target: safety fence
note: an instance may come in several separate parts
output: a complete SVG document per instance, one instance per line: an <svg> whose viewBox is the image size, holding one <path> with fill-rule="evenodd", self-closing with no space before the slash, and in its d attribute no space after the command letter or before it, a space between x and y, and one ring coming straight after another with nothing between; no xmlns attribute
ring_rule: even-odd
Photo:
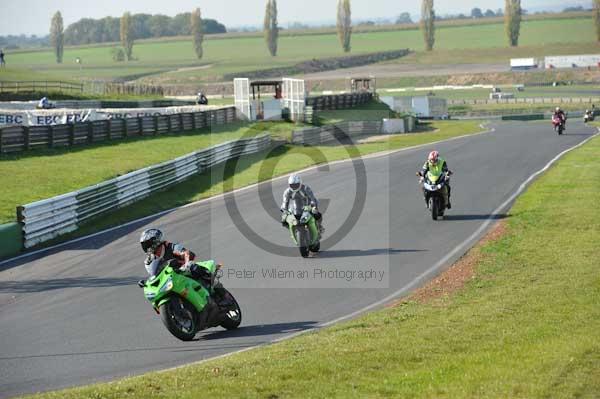
<svg viewBox="0 0 600 399"><path fill-rule="evenodd" d="M448 105L477 105L500 104L585 104L600 103L600 97L584 97L580 98L576 97L575 98L565 97L542 97L538 98L515 98L493 99L469 99L465 100L457 99L448 99Z"/></svg>
<svg viewBox="0 0 600 399"><path fill-rule="evenodd" d="M234 122L236 118L236 109L231 107L214 110L197 112L147 116L121 119L114 119L56 125L34 126L13 126L0 129L0 153L16 152L49 147L63 147L86 144L90 144L108 140L113 140L136 136L152 136L189 131L217 125L222 125Z"/></svg>
<svg viewBox="0 0 600 399"><path fill-rule="evenodd" d="M314 111L323 110L332 110L353 108L360 105L370 102L373 98L373 94L369 92L363 93L353 93L333 95L328 95L313 97L308 97L306 100L306 106L311 107Z"/></svg>
<svg viewBox="0 0 600 399"><path fill-rule="evenodd" d="M80 83L76 83L59 81L0 81L0 93L38 92L48 92L52 91L57 92L83 92L84 88L84 85Z"/></svg>
<svg viewBox="0 0 600 399"><path fill-rule="evenodd" d="M362 136L411 132L415 130L416 120L412 115L401 119L395 119L380 121L366 121L344 122L313 128L306 128L293 131L292 136L292 143L300 145L315 145L331 143L349 143L354 139Z"/></svg>
<svg viewBox="0 0 600 399"><path fill-rule="evenodd" d="M114 210L141 199L155 192L177 183L195 174L203 172L214 166L234 158L263 151L271 145L271 137L268 133L256 137L227 142L177 158L173 160L145 168L81 190L17 207L17 220L22 227L24 248L29 248L56 237L75 230L85 221L109 211Z"/></svg>
<svg viewBox="0 0 600 399"><path fill-rule="evenodd" d="M475 120L482 119L505 120L523 121L540 120L550 120L552 117L552 112L534 112L530 110L526 110L523 112L515 112L515 110L509 110L512 112L480 112L476 111L462 114L452 114L450 119L463 120ZM566 113L568 119L579 118L583 118L584 112L582 111L571 111ZM594 112L595 116L598 116L599 112Z"/></svg>

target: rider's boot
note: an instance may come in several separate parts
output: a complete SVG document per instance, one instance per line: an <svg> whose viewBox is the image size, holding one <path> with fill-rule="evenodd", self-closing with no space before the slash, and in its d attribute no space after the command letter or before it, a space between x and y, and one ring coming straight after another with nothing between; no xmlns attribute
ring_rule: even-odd
<svg viewBox="0 0 600 399"><path fill-rule="evenodd" d="M317 219L317 227L321 236L325 231L325 229L322 224L322 219L321 217L318 221Z"/></svg>
<svg viewBox="0 0 600 399"><path fill-rule="evenodd" d="M450 196L450 191L449 186L446 185L444 188L443 193L443 198L447 208L450 209L451 209Z"/></svg>

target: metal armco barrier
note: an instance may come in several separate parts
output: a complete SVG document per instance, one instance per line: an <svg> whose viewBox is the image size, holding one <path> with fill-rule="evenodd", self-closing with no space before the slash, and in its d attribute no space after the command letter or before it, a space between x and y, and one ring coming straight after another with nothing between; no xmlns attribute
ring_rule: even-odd
<svg viewBox="0 0 600 399"><path fill-rule="evenodd" d="M353 138L369 135L376 135L383 134L383 121L358 121L356 122L345 122L313 128L309 128L297 130L292 133L292 143L302 145L316 145L337 142L343 142ZM414 130L415 124L414 117L409 116L404 118L404 128L402 132L409 132Z"/></svg>
<svg viewBox="0 0 600 399"><path fill-rule="evenodd" d="M448 105L478 105L501 104L579 104L600 103L600 97L577 97L573 98L569 97L537 97L535 98L516 98L494 99L448 99Z"/></svg>
<svg viewBox="0 0 600 399"><path fill-rule="evenodd" d="M312 110L332 110L353 108L359 105L365 104L373 100L373 94L368 92L363 93L353 93L333 95L327 95L315 97L310 97L306 99L306 107L312 107Z"/></svg>
<svg viewBox="0 0 600 399"><path fill-rule="evenodd" d="M135 136L150 136L171 133L175 133L204 128L213 125L222 125L234 122L236 118L236 110L233 106L214 110L186 113L147 116L123 119L103 120L79 123L39 126L13 126L0 128L0 153L17 152L38 148L61 147L91 143L107 140L112 140Z"/></svg>
<svg viewBox="0 0 600 399"><path fill-rule="evenodd" d="M143 198L154 192L179 182L195 174L204 172L213 166L234 158L263 151L271 145L271 136L267 133L257 137L224 143L180 157L176 159L148 167L87 188L48 199L17 207L17 220L21 225L23 233L23 244L26 249L63 234L76 230L81 223L105 212L119 208Z"/></svg>
<svg viewBox="0 0 600 399"><path fill-rule="evenodd" d="M20 92L30 92L43 91L48 92L49 90L62 92L69 91L83 92L83 84L77 83L58 81L0 81L0 93L7 92L19 93Z"/></svg>

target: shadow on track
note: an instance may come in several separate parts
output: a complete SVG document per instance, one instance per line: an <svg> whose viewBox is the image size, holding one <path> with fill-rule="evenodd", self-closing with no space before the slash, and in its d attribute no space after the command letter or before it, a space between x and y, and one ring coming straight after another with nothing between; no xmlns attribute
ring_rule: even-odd
<svg viewBox="0 0 600 399"><path fill-rule="evenodd" d="M230 344L216 343L208 345L204 343L225 338L254 337L278 334L288 334L313 328L319 323L316 321L305 321L303 322L296 322L269 324L249 326L241 327L235 330L224 330L210 331L194 339L195 344L184 344L173 338L173 346L131 348L100 351L61 353L37 354L4 357L0 357L0 360L12 360L41 358L62 357L85 356L93 356L107 354L116 354L138 352L185 352L196 351L219 350L225 349L234 350L267 343L272 340L268 339L260 341L238 342Z"/></svg>
<svg viewBox="0 0 600 399"><path fill-rule="evenodd" d="M464 215L445 215L443 220L450 221L457 221L480 220L489 220L487 219L496 220L502 220L510 217L510 215L502 214L498 215L484 214L466 214Z"/></svg>
<svg viewBox="0 0 600 399"><path fill-rule="evenodd" d="M136 352L169 352L196 351L216 350L227 349L235 350L250 346L256 345L256 342L239 343L227 345L220 344L218 345L201 345L195 344L183 346L177 346L181 342L173 337L173 346L153 347L148 347L99 351L60 353L23 355L19 356L0 357L0 360L19 360L41 358L64 357L87 356L93 356L111 354L124 354Z"/></svg>
<svg viewBox="0 0 600 399"><path fill-rule="evenodd" d="M113 278L91 277L59 278L58 279L9 281L0 281L0 293L34 293L69 288L94 288L118 286L135 285L140 278L130 276L128 277Z"/></svg>
<svg viewBox="0 0 600 399"><path fill-rule="evenodd" d="M210 331L203 335L199 336L200 341L226 338L243 337L252 337L276 334L287 334L309 329L313 328L319 323L316 321L304 321L302 322L297 322L281 323L247 326L243 326L235 330Z"/></svg>
<svg viewBox="0 0 600 399"><path fill-rule="evenodd" d="M379 255L383 255L387 254L389 255L402 253L419 252L424 252L428 250L414 249L404 249L382 248L376 248L378 249L360 250L355 249L341 250L325 250L319 253L318 258L332 258L353 257L366 256Z"/></svg>

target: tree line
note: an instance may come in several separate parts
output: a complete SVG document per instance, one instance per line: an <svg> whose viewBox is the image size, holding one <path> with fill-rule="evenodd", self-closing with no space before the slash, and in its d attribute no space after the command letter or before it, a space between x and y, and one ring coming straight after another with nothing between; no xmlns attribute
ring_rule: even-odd
<svg viewBox="0 0 600 399"><path fill-rule="evenodd" d="M472 10L472 18L496 17L500 14L505 15L505 23L509 46L517 46L520 29L522 10L520 5L522 0L505 0L505 10L495 12L488 10L484 13L478 7ZM344 52L351 52L352 21L351 20L351 4L350 0L338 0L337 5L337 20L336 27L340 44ZM435 14L434 5L434 0L422 0L420 28L423 34L426 51L432 51L435 43L435 21L439 19ZM277 55L277 39L279 29L277 23L277 7L276 0L267 0L264 28L265 38L270 53L273 57ZM409 13L402 13L396 22L400 23L413 23Z"/></svg>
<svg viewBox="0 0 600 399"><path fill-rule="evenodd" d="M159 14L155 15L145 14L130 14L130 19L132 34L135 39L142 39L172 36L186 36L192 34L191 12L177 14L173 17ZM120 18L110 16L100 19L84 18L68 26L64 32L64 41L66 45L77 45L120 41ZM226 26L213 19L203 19L203 29L206 34L227 33Z"/></svg>
<svg viewBox="0 0 600 399"><path fill-rule="evenodd" d="M140 30L139 18L135 17L146 14L139 14L133 15L126 11L121 18L115 20L117 25L110 28L116 31L111 33L110 40L105 41L120 41L121 47L116 47L112 49L112 56L114 61L129 61L134 59L133 52L134 41L139 38ZM203 54L203 50L202 46L204 34L211 26L214 31L213 20L203 20L201 17L201 12L199 7L192 12L179 14L175 18L187 17L185 21L181 20L181 24L180 28L186 35L192 34L193 49L198 59L202 58ZM52 18L51 23L49 39L51 46L54 51L57 63L62 63L64 48L64 44L70 44L67 40L69 29L74 25L71 25L64 31L63 24L63 20L60 11L57 11ZM78 57L77 62L82 62ZM223 30L226 28L221 25ZM222 29L217 27L219 31Z"/></svg>

